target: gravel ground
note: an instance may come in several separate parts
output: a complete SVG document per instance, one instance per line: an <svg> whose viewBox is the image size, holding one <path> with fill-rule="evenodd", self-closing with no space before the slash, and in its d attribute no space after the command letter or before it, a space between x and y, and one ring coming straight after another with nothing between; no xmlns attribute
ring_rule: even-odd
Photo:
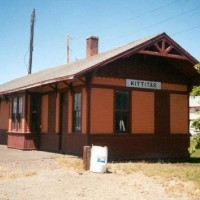
<svg viewBox="0 0 200 200"><path fill-rule="evenodd" d="M118 174L112 173L100 174L87 171L80 171L69 169L60 165L54 158L61 155L47 153L44 155L38 156L39 153L31 152L38 155L35 157L29 155L27 160L17 158L12 161L9 158L0 160L0 200L23 200L27 199L32 200L40 199L47 200L77 200L75 199L88 200L102 200L135 200L133 199L141 200L178 200L180 199L185 200L194 199L187 196L186 193L167 192L165 186L158 181L157 178L148 177L141 173L126 174ZM16 151L20 154L30 154L30 152L26 152ZM16 150L11 150L14 155Z"/></svg>

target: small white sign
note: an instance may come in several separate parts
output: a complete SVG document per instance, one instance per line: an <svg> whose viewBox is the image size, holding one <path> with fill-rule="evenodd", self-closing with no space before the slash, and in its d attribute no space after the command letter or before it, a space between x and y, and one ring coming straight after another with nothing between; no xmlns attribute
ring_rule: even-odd
<svg viewBox="0 0 200 200"><path fill-rule="evenodd" d="M142 88L153 89L159 89L157 90L161 89L161 82L148 81L140 80L130 79L126 79L126 87Z"/></svg>

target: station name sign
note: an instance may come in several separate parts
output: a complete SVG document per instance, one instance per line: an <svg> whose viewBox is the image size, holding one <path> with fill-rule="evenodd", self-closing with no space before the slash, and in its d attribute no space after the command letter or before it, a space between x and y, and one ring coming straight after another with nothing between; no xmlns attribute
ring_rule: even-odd
<svg viewBox="0 0 200 200"><path fill-rule="evenodd" d="M140 80L130 79L126 79L126 87L142 88L151 89L159 89L157 90L161 89L161 82L148 81Z"/></svg>

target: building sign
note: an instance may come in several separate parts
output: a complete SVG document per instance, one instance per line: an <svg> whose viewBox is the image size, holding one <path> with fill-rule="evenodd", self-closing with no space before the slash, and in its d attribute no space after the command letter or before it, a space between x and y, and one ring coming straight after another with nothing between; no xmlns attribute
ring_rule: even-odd
<svg viewBox="0 0 200 200"><path fill-rule="evenodd" d="M130 79L126 79L126 87L142 88L153 89L159 89L157 90L161 89L161 82L148 81L140 80Z"/></svg>

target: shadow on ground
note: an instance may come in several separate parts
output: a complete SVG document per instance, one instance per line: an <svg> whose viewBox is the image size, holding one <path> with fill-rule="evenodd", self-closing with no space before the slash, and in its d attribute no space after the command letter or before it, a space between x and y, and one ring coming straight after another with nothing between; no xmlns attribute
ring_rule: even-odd
<svg viewBox="0 0 200 200"><path fill-rule="evenodd" d="M200 163L200 158L198 157L193 157L189 159L189 163Z"/></svg>

